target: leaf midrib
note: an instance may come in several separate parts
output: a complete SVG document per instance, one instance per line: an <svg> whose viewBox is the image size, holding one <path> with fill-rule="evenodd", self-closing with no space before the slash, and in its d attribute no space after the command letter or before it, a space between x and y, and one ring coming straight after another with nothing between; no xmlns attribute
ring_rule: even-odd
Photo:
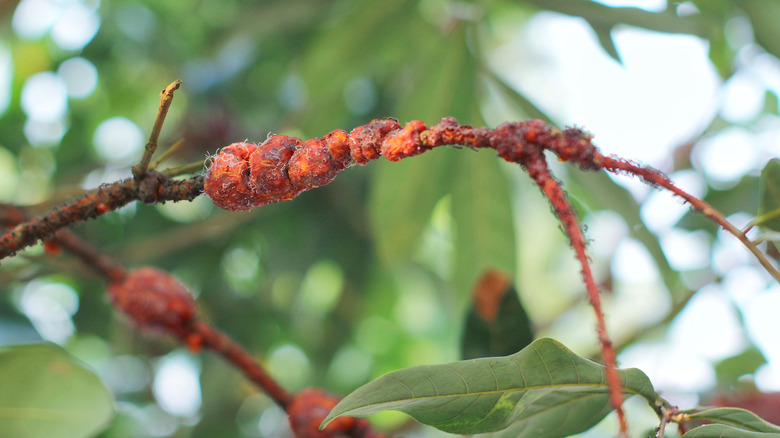
<svg viewBox="0 0 780 438"><path fill-rule="evenodd" d="M452 394L424 396L417 396L406 398L402 398L386 401L361 405L360 408L385 404L402 401L412 401L430 399L435 399L470 396L485 395L492 395L500 393L504 393L520 391L528 391L546 389L558 389L572 387L583 387L608 388L608 384L576 383L569 383L565 384L553 384L541 386L531 386L519 388L498 389L494 390ZM641 395L640 392L624 387L622 392L634 395Z"/></svg>

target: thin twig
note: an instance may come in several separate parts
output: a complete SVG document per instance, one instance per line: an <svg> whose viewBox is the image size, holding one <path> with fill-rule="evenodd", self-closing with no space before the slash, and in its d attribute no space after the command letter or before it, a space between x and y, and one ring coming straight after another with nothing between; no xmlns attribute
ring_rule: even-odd
<svg viewBox="0 0 780 438"><path fill-rule="evenodd" d="M162 163L169 158L179 150L187 142L182 138L178 140L161 154L156 160L150 163L149 169L155 169Z"/></svg>
<svg viewBox="0 0 780 438"><path fill-rule="evenodd" d="M160 104L157 115L141 160L137 165L132 168L132 172L136 181L140 182L145 177L148 170L151 159L157 148L160 133L168 111L173 99L174 91L178 89L182 83L180 80L176 80L161 91Z"/></svg>
<svg viewBox="0 0 780 438"><path fill-rule="evenodd" d="M0 237L0 259L12 255L44 238L48 237L58 230L78 222L93 218L119 208L135 200L144 200L145 202L190 201L201 194L203 189L203 176L197 176L184 180L177 180L153 178L146 178L142 181L151 180L149 185L139 184L131 178L101 187L95 192L85 196L74 202L56 208L42 217L21 223ZM153 176L153 173L148 173L146 177Z"/></svg>
<svg viewBox="0 0 780 438"><path fill-rule="evenodd" d="M77 257L88 267L96 271L110 281L118 281L126 275L126 271L124 267L106 255L86 241L78 237L67 229L56 232L52 240Z"/></svg>
<svg viewBox="0 0 780 438"><path fill-rule="evenodd" d="M272 379L259 363L234 341L226 335L201 321L196 321L193 326L193 332L202 337L203 346L211 349L219 354L259 387L278 405L286 410L292 399L291 394Z"/></svg>
<svg viewBox="0 0 780 438"><path fill-rule="evenodd" d="M55 233L50 239L54 244L58 245L74 255L85 265L111 281L119 281L125 276L126 272L121 265L104 254L98 249L76 235L69 230L63 229ZM6 227L12 227L29 219L30 214L26 208L20 207L10 204L0 204L0 223Z"/></svg>
<svg viewBox="0 0 780 438"><path fill-rule="evenodd" d="M639 177L651 185L660 186L687 201L693 208L711 219L743 243L743 244L754 256L764 268L776 281L780 282L780 273L750 239L741 231L724 217L722 213L704 201L689 194L676 186L670 179L660 172L654 169L639 166L622 159L602 155L598 153L592 160L610 172L617 173L625 172Z"/></svg>
<svg viewBox="0 0 780 438"><path fill-rule="evenodd" d="M205 166L205 161L197 161L184 165L165 169L161 173L169 177L173 177L181 175L195 173L203 170Z"/></svg>

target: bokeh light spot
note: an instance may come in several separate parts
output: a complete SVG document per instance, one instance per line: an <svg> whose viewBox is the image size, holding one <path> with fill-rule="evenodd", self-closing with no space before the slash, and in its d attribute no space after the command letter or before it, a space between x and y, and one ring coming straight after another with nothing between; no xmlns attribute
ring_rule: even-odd
<svg viewBox="0 0 780 438"><path fill-rule="evenodd" d="M362 350L353 346L347 346L343 347L337 352L332 361L328 370L328 374L338 387L343 388L347 390L355 388L361 384L365 383L371 376L372 364L371 357Z"/></svg>
<svg viewBox="0 0 780 438"><path fill-rule="evenodd" d="M20 310L25 314L42 337L47 340L61 344L68 340L74 334L74 326L71 318L79 308L79 299L75 290L66 284L39 279L29 282L23 290L17 304Z"/></svg>
<svg viewBox="0 0 780 438"><path fill-rule="evenodd" d="M334 262L329 260L322 260L310 267L307 271L303 279L301 286L301 304L309 311L316 314L323 314L329 312L336 304L341 294L344 280L342 271L340 266Z"/></svg>
<svg viewBox="0 0 780 438"><path fill-rule="evenodd" d="M377 89L373 82L367 78L360 77L353 80L346 84L343 91L343 96L344 102L347 107L353 114L360 115L364 115L368 113L375 107L377 100Z"/></svg>
<svg viewBox="0 0 780 438"><path fill-rule="evenodd" d="M37 121L44 122L53 122L59 120L65 116L68 107L67 100L67 89L63 80L52 72L42 72L29 77L22 88L21 97L21 105L23 110L28 117Z"/></svg>
<svg viewBox="0 0 780 438"><path fill-rule="evenodd" d="M140 153L144 145L144 136L142 131L135 123L124 117L115 117L106 120L99 125L95 131L93 141L96 151L100 157L109 162L116 164L129 164L136 160L140 157Z"/></svg>
<svg viewBox="0 0 780 438"><path fill-rule="evenodd" d="M60 64L57 73L65 83L68 95L72 98L81 99L89 97L95 90L97 86L98 74L96 67L89 61L81 57L75 57L67 60Z"/></svg>
<svg viewBox="0 0 780 438"><path fill-rule="evenodd" d="M63 119L52 121L40 121L31 118L26 121L23 129L26 137L32 146L41 146L46 147L55 146L59 144L67 129L66 123Z"/></svg>
<svg viewBox="0 0 780 438"><path fill-rule="evenodd" d="M13 28L17 34L22 38L32 40L41 38L46 35L54 24L59 14L59 8L54 2L47 0L22 0L17 6L13 16L12 23Z"/></svg>
<svg viewBox="0 0 780 438"><path fill-rule="evenodd" d="M258 291L257 282L257 277L260 272L260 256L256 251L242 247L237 247L225 253L222 259L222 266L224 274L232 289L242 295L247 296L254 294Z"/></svg>
<svg viewBox="0 0 780 438"><path fill-rule="evenodd" d="M199 369L193 358L187 354L177 353L172 353L163 358L159 364L152 388L155 397L161 408L172 415L180 417L191 417L198 413L201 405L201 392L199 378Z"/></svg>
<svg viewBox="0 0 780 438"><path fill-rule="evenodd" d="M163 216L173 221L183 223L189 223L202 220L209 216L214 206L208 197L203 196L197 198L190 202L178 202L161 204L157 204L156 207Z"/></svg>
<svg viewBox="0 0 780 438"><path fill-rule="evenodd" d="M51 29L51 36L53 40L61 49L74 51L81 50L86 44L90 42L97 32L100 26L100 20L96 10L89 8L82 4L77 3L69 5L65 8Z"/></svg>
<svg viewBox="0 0 780 438"><path fill-rule="evenodd" d="M616 250L613 257L611 269L616 279L626 282L636 282L651 281L658 277L658 270L652 258L645 247L634 239L626 238L621 241Z"/></svg>
<svg viewBox="0 0 780 438"><path fill-rule="evenodd" d="M273 377L277 379L281 385L289 390L294 390L303 386L306 382L310 375L310 364L307 355L297 346L290 344L284 344L274 349L270 354L268 361L268 366Z"/></svg>
<svg viewBox="0 0 780 438"><path fill-rule="evenodd" d="M731 127L723 130L715 136L707 138L697 143L693 154L694 162L699 169L703 171L712 185L720 189L727 189L733 187L741 177L757 167L758 159L757 142L755 136L745 129L738 127Z"/></svg>

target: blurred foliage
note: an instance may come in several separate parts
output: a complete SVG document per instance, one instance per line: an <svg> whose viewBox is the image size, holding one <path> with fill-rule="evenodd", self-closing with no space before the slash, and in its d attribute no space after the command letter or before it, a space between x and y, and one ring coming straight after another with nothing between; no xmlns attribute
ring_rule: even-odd
<svg viewBox="0 0 780 438"><path fill-rule="evenodd" d="M0 199L43 211L95 185L125 177L138 154L113 159L95 147L100 124L115 117L124 117L146 134L156 114L157 92L176 78L183 80L162 133L164 146L184 137L187 145L166 166L197 161L236 140L262 141L270 131L311 138L337 128L349 129L378 116L435 123L443 115L455 116L462 124L485 125L484 109L508 108L504 118L537 117L553 121L488 62L489 55L542 10L585 19L607 54L620 61L611 33L621 26L698 36L709 43L709 58L725 81L737 71L740 53L750 50L779 55L778 6L772 1L720 0L671 1L663 12L611 7L587 0L536 0L461 2L442 0L333 1L297 0L244 1L232 0L165 1L133 0L70 2L99 21L97 33L75 48L64 43L57 27L67 8L59 2L24 0L2 10L0 69L7 64L8 104L0 118ZM131 206L73 230L131 267L150 264L172 272L193 288L204 316L254 353L292 391L313 384L343 394L383 373L409 366L458 360L461 333L473 284L486 269L495 268L513 274L535 333L540 334L586 303L571 253L543 199L520 172L502 165L489 151L437 150L415 159L350 169L329 185L288 202L241 214L216 211L205 198L189 205ZM161 407L152 384L176 345L170 340L138 333L108 307L103 281L70 257L51 258L35 247L0 266L0 342L7 344L53 339L98 371L117 397L117 417L102 437L177 436L285 436L285 417L230 367L208 354L191 358L199 376L203 403L196 415L178 416ZM666 317L655 323L662 328L681 310L702 281L721 274L674 270L655 235L643 225L640 201L605 175L564 171L561 175L581 215L613 210L626 222L629 235L648 249L673 304ZM25 85L40 73L60 71L73 58L85 59L98 73L94 91L83 97L68 97L62 118L31 125L23 98ZM53 338L30 313L26 299L43 296L52 309L63 305L44 285L66 285L75 295L78 308L63 317L72 334ZM705 199L727 213L758 213L758 175L746 175L736 187L710 188ZM751 25L756 39L736 45L726 37L735 20ZM37 34L20 35L21 10L40 6L33 24ZM698 215L688 215L678 226L705 230L714 240L717 230ZM612 284L608 256L594 257L594 267L607 290ZM616 336L621 347L652 331L640 325ZM716 117L702 135L711 137L732 124ZM379 426L394 429L405 420L392 416L377 418ZM777 95L768 94L766 114L777 114ZM693 167L686 152L675 171Z"/></svg>
<svg viewBox="0 0 780 438"><path fill-rule="evenodd" d="M65 438L74 438L93 435L102 430L112 418L113 405L111 395L99 379L60 347L52 344L3 347L0 351L0 370L3 375L14 376L13 381L7 382L0 393L0 405L4 409L3 433L7 435L32 438L58 436ZM74 399L73 394L80 395Z"/></svg>
<svg viewBox="0 0 780 438"><path fill-rule="evenodd" d="M767 217L761 225L771 231L780 231L780 200L780 159L775 158L769 161L762 171L761 174L760 198L759 215L766 215Z"/></svg>

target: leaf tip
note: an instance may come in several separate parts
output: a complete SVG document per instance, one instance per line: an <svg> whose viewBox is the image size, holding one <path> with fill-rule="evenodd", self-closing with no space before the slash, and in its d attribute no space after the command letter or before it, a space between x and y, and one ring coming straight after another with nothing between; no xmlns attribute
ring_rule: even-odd
<svg viewBox="0 0 780 438"><path fill-rule="evenodd" d="M318 427L318 430L322 430L332 421L339 416L338 414L334 415L331 411L328 415L320 424Z"/></svg>

